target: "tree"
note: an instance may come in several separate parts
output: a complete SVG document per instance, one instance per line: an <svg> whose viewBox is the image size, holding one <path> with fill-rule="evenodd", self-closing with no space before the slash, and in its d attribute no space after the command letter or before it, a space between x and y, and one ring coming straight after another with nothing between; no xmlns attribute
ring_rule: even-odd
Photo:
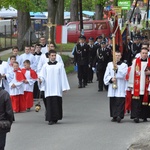
<svg viewBox="0 0 150 150"><path fill-rule="evenodd" d="M40 3L38 3L38 0L12 0L14 1L10 0L6 0L4 1L0 1L0 5L1 7L3 6L7 8L9 8L9 6L11 6L17 9L18 11L17 26L18 24L18 36L17 43L20 50L23 50L24 46L24 45L29 44L29 42L28 38L25 38L26 33L28 32L30 27L31 27L31 23L30 16L29 12L32 11L42 11L40 10L45 9L46 4L45 0L40 0Z"/></svg>
<svg viewBox="0 0 150 150"><path fill-rule="evenodd" d="M70 21L78 21L79 20L78 13L78 0L71 0L70 11Z"/></svg>
<svg viewBox="0 0 150 150"><path fill-rule="evenodd" d="M103 18L103 12L105 4L108 0L96 0L95 13L96 11L95 15L95 19L98 20L102 20Z"/></svg>
<svg viewBox="0 0 150 150"><path fill-rule="evenodd" d="M58 5L57 9L58 7L56 14L56 18L55 21L56 19L55 23L58 25L63 25L64 23L64 0L59 0Z"/></svg>
<svg viewBox="0 0 150 150"><path fill-rule="evenodd" d="M60 1L62 0L47 0L48 8L48 16L51 20L51 21L54 25L55 21L55 20L57 9L59 2ZM51 34L50 32L51 42L55 43L54 42L54 27L51 27Z"/></svg>

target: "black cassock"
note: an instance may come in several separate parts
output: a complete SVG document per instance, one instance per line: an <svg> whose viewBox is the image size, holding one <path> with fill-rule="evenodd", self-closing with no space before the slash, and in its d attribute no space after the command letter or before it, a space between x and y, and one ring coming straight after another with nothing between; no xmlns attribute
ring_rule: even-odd
<svg viewBox="0 0 150 150"><path fill-rule="evenodd" d="M110 117L114 117L114 118L119 116L122 120L124 117L124 113L125 99L124 97L110 97Z"/></svg>
<svg viewBox="0 0 150 150"><path fill-rule="evenodd" d="M63 114L62 107L62 97L56 96L50 96L46 98L46 121L52 121L61 120L63 115L61 114Z"/></svg>
<svg viewBox="0 0 150 150"><path fill-rule="evenodd" d="M147 105L142 105L143 97L145 96L141 95L140 94L140 99L132 99L131 104L131 119L138 118L144 119L149 118L150 118L149 111L150 113L149 109L149 106Z"/></svg>

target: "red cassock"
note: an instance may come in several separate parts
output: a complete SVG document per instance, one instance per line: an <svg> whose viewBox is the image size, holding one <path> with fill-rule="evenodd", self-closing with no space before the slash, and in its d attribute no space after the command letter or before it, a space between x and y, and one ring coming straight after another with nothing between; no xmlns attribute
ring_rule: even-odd
<svg viewBox="0 0 150 150"><path fill-rule="evenodd" d="M26 107L27 109L33 107L33 91L24 91L24 95L26 103ZM34 80L36 80L38 77L35 71L31 69L29 69L30 71L30 77ZM23 74L25 75L27 69L22 69ZM28 80L28 79L27 78L27 80Z"/></svg>
<svg viewBox="0 0 150 150"><path fill-rule="evenodd" d="M20 94L18 95L12 95L10 96L11 98L13 110L15 112L24 112L26 109L26 104L24 96L24 94ZM16 76L16 81L18 82L22 82L26 79L24 75L21 71L20 69L14 71L15 75L16 74L15 78Z"/></svg>
<svg viewBox="0 0 150 150"><path fill-rule="evenodd" d="M128 111L132 110L131 109L131 101L132 97L131 90L126 90L126 94L125 107L125 112ZM129 67L125 78L128 82L129 79L129 75L131 70L131 67Z"/></svg>

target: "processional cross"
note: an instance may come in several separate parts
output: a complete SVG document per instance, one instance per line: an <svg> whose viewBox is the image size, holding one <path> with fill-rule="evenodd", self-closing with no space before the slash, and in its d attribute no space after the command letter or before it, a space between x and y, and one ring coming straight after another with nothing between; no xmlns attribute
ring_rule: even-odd
<svg viewBox="0 0 150 150"><path fill-rule="evenodd" d="M43 24L43 26L45 26L49 28L49 36L48 41L50 46L51 39L50 36L51 27L56 26L56 24L52 24L51 21L50 17L49 19L48 17L48 23L47 24Z"/></svg>

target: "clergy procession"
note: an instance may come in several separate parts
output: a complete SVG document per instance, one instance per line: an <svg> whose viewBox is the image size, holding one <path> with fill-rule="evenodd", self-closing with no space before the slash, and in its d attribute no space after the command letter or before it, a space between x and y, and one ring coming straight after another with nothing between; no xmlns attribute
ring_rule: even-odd
<svg viewBox="0 0 150 150"><path fill-rule="evenodd" d="M113 35L106 38L104 34L97 37L95 41L93 37L88 38L88 43L86 43L86 37L82 35L80 36L78 41L75 45L72 52L74 59L73 63L77 68L78 89L82 90L87 89L95 82L96 82L99 95L99 100L101 100L101 94L106 91L109 99L109 108L111 121L119 123L123 122L124 117L130 115L130 119L133 119L135 123L139 123L140 121L147 122L150 117L150 95L149 97L150 89L150 60L149 56L150 50L148 37L144 36L144 37L137 35L127 37L128 41L127 45L123 44L123 52L118 45L113 46ZM61 57L55 50L55 46L53 43L47 44L45 38L41 36L40 42L33 46L25 46L23 55L18 55L19 50L18 47L12 47L12 55L8 58L8 62L0 60L0 86L9 93L13 111L14 112L13 121L16 122L15 117L16 113L30 113L34 108L34 100L42 98L44 106L45 112L43 115L45 117L45 121L48 121L48 125L52 125L57 124L59 120L62 120L63 116L63 102L62 98L64 93L70 89L70 87L65 70L65 66ZM37 113L41 107L41 102L35 105L38 108Z"/></svg>
<svg viewBox="0 0 150 150"><path fill-rule="evenodd" d="M25 46L24 53L19 56L18 54L19 50L18 47L12 47L12 53L13 55L8 58L8 62L1 61L0 68L1 81L0 83L2 88L6 90L10 95L13 111L14 113L25 112L26 110L28 113L33 106L34 104L34 98L40 99L42 96L45 107L45 115L46 119L49 123L47 124L51 125L62 119L62 92L68 91L70 89L63 63L62 59L60 55L56 53L55 49L54 44L51 43L48 48L44 37L41 37L40 40L41 43L34 46Z"/></svg>
<svg viewBox="0 0 150 150"><path fill-rule="evenodd" d="M137 26L134 26L130 36L127 36L127 43L122 43L123 50L120 45L115 45L115 52L113 49L113 34L111 37L107 37L103 34L97 37L95 42L94 38L90 37L88 43L86 43L86 37L81 35L79 38L79 41L73 49L74 61L75 66L77 66L78 70L77 72L78 82L79 83L78 88L85 88L88 84L93 83L93 76L95 72L97 78L98 84L98 92L108 91L107 95L110 100L110 117L112 117L112 122L116 122L120 123L126 113L131 115L130 119L134 119L135 124L139 122L141 118L145 123L149 117L150 113L150 101L149 97L150 87L149 89L150 84L149 77L150 73L149 62L149 52L150 54L149 40L147 36L143 36L138 32Z"/></svg>

